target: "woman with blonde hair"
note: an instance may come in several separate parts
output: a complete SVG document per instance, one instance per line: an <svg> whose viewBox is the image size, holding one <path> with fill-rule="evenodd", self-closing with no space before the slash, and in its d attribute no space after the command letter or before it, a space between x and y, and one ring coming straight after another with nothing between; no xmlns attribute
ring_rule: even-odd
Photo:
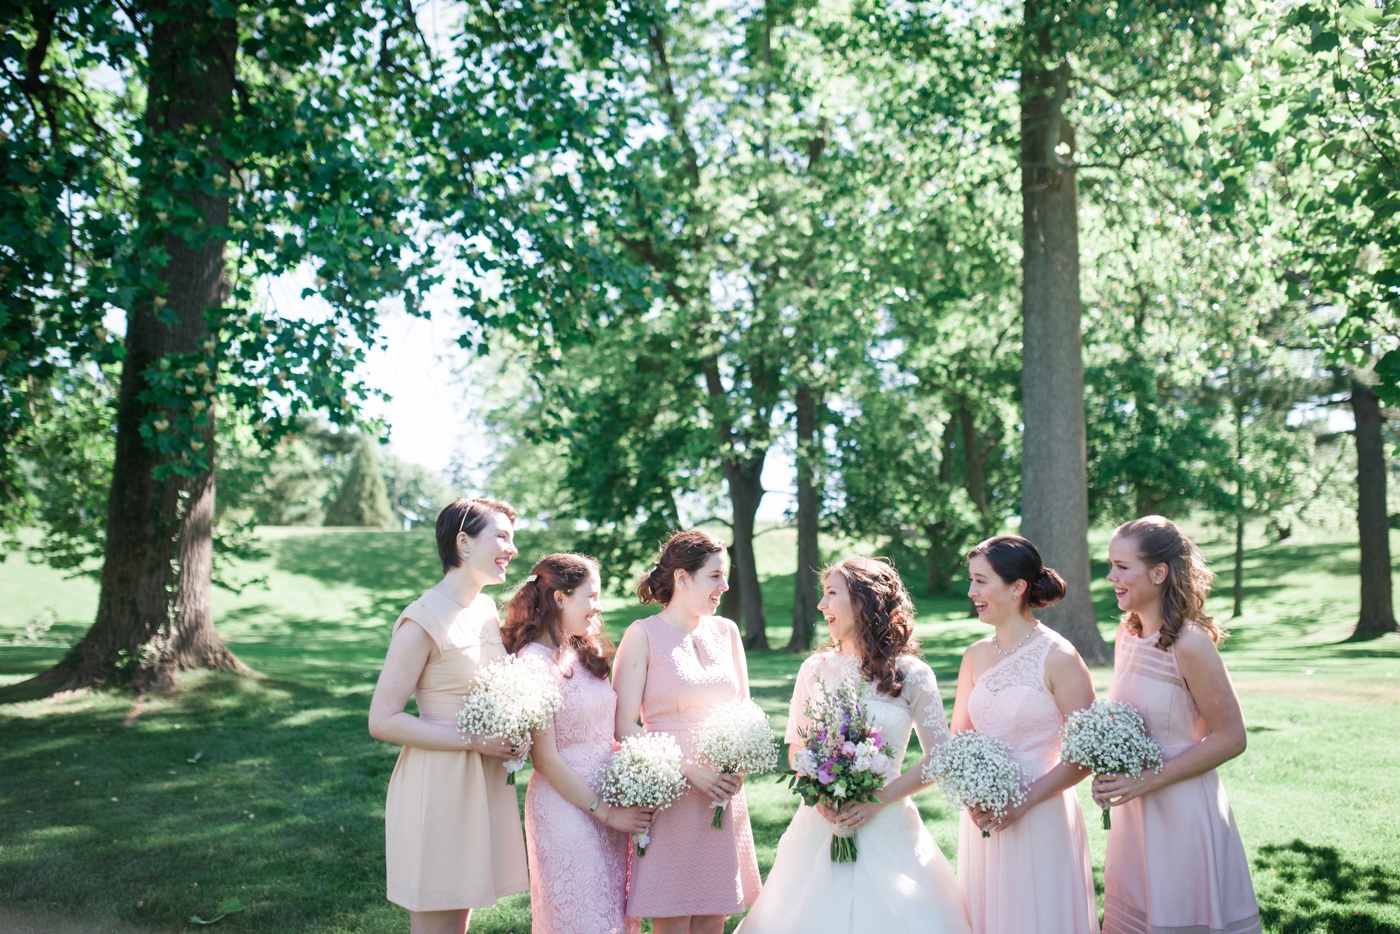
<svg viewBox="0 0 1400 934"><path fill-rule="evenodd" d="M1115 809L1105 859L1104 934L1189 930L1257 934L1262 926L1241 838L1216 768L1245 751L1246 735L1241 708L1217 646L1226 634L1204 609L1214 576L1197 547L1171 521L1159 516L1148 516L1118 526L1110 543L1108 577L1123 615L1116 641L1114 674L1109 696L1137 707L1164 756L1161 772L1098 776L1092 785L1095 802Z"/></svg>
<svg viewBox="0 0 1400 934"><path fill-rule="evenodd" d="M613 646L602 629L599 568L594 559L576 554L552 554L540 559L507 607L502 633L507 650L519 656L538 658L549 668L564 700L551 725L533 735L530 754L534 769L525 798L525 820L531 889L531 929L534 934L632 934L641 930L637 921L625 919L629 834L646 832L651 812L608 805L589 782L612 756L617 698L608 679Z"/></svg>

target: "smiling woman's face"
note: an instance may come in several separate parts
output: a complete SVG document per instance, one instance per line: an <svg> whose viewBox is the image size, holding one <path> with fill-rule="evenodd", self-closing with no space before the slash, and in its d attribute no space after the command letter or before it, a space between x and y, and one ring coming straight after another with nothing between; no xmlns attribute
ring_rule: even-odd
<svg viewBox="0 0 1400 934"><path fill-rule="evenodd" d="M1025 588L1025 582L1018 580L1008 585L997 573L984 555L976 555L969 560L969 596L979 619L985 623L996 625L1020 614L1021 610L1021 596Z"/></svg>
<svg viewBox="0 0 1400 934"><path fill-rule="evenodd" d="M503 583L506 579L506 569L510 561L519 553L513 541L513 524L510 518L500 512L492 512L480 532L475 536L467 539L469 553L463 564L473 576L487 583Z"/></svg>
<svg viewBox="0 0 1400 934"><path fill-rule="evenodd" d="M840 644L844 647L853 647L855 643L856 629L855 615L850 597L849 586L843 574L836 570L831 570L823 578L823 596L817 607L825 619L832 641Z"/></svg>

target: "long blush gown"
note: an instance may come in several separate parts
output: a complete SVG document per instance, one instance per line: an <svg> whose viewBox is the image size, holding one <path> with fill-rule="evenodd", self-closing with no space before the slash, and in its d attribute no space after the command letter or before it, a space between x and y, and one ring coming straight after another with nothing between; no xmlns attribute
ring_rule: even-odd
<svg viewBox="0 0 1400 934"><path fill-rule="evenodd" d="M1094 934L1099 928L1085 824L1075 790L1070 788L1023 813L1016 821L984 838L965 810L960 820L958 872L975 934ZM974 728L1010 745L1013 757L1035 781L1055 766L1059 758L1059 733L1065 721L1047 685L1045 663L1052 645L1063 638L1040 625L1039 636L980 675L968 697L968 712Z"/></svg>
<svg viewBox="0 0 1400 934"><path fill-rule="evenodd" d="M815 808L801 804L779 842L775 860L762 892L738 928L738 934L864 934L871 931L898 934L967 934L971 928L952 868L925 827L916 807L908 797L881 809L867 825L855 831L856 862L835 864L830 857L832 826ZM897 662L905 679L899 698L881 694L867 681L864 696L868 714L881 728L893 754L886 780L898 777L913 728L925 752L948 738L947 722L932 670L922 661L908 655ZM786 736L787 743L803 743L800 731L808 725L804 710L815 684L834 689L849 675L862 676L855 657L825 650L808 658L799 670L791 703Z"/></svg>
<svg viewBox="0 0 1400 934"><path fill-rule="evenodd" d="M540 772L532 773L525 798L525 823L530 874L532 934L639 934L640 922L625 917L629 841L626 835L610 829L563 798ZM563 697L563 707L554 717L555 742L561 758L590 784L612 754L617 697L610 684L586 669L569 649L560 651L532 642L518 650L521 657L538 657L550 667Z"/></svg>
<svg viewBox="0 0 1400 934"><path fill-rule="evenodd" d="M1259 934L1261 924L1244 848L1218 772L1211 770L1199 776L1180 781L1113 808L1105 861L1105 934L1166 934L1178 931L1200 931L1215 934ZM1168 761L1203 739L1206 727L1178 669L1174 650L1157 647L1157 633L1144 640L1120 626L1117 634L1115 668L1109 696L1136 706Z"/></svg>
<svg viewBox="0 0 1400 934"><path fill-rule="evenodd" d="M730 800L720 829L710 827L713 810L711 798L691 788L675 803L655 814L649 831L650 839L643 857L632 856L627 916L640 918L735 914L757 899L760 881L745 795L742 789ZM736 625L722 617L704 617L692 634L685 634L658 615L641 620L649 640L648 670L640 709L645 731L669 733L676 739L686 757L690 755L692 731L702 724L715 705L741 698L738 663L742 649Z"/></svg>
<svg viewBox="0 0 1400 934"><path fill-rule="evenodd" d="M469 751L442 751L403 747L390 780L385 808L387 899L416 912L482 907L528 888L526 856L515 790L506 783L504 760ZM395 629L411 620L426 631L435 644L414 691L421 718L453 725L477 671L487 662L505 656L496 608L490 597L480 594L470 607L461 607L431 589L407 608L395 623Z"/></svg>

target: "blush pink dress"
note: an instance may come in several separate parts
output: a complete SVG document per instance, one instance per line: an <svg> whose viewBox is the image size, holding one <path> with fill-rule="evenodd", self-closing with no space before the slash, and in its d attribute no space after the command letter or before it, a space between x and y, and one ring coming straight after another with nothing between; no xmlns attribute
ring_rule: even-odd
<svg viewBox="0 0 1400 934"><path fill-rule="evenodd" d="M532 773L525 798L525 823L530 874L532 934L640 934L640 921L625 917L629 841L626 835L607 828L591 815L565 800L540 772ZM577 662L575 654L531 642L519 650L520 657L538 657L550 667L563 697L563 707L554 717L555 744L562 759L591 785L612 754L617 697L610 684Z"/></svg>
<svg viewBox="0 0 1400 934"><path fill-rule="evenodd" d="M960 819L958 873L974 934L1093 934L1099 929L1086 829L1076 791L1072 787L1030 809L1004 829L984 838L965 810ZM1059 733L1065 720L1048 687L1044 664L1054 643L1069 644L1059 635L1039 625L1039 635L980 675L968 697L968 712L974 728L1007 743L1032 782L1053 768L1059 760Z"/></svg>
<svg viewBox="0 0 1400 934"><path fill-rule="evenodd" d="M407 746L402 749L390 779L385 809L387 900L417 912L481 907L528 888L527 867L516 794L506 782L504 760L469 751L428 750ZM411 620L422 628L436 643L414 689L420 718L453 725L477 671L491 660L505 656L495 603L483 593L467 609L434 591L428 591L404 611L395 624L395 629Z"/></svg>
<svg viewBox="0 0 1400 934"><path fill-rule="evenodd" d="M691 788L676 803L656 813L644 857L631 857L631 882L626 913L633 918L736 914L756 900L761 884L744 790L732 797L719 830L710 826L714 808L709 797ZM743 650L735 624L720 617L704 617L693 633L685 634L657 615L642 620L649 642L648 669L641 707L642 725L647 732L664 732L673 736L689 757L692 731L702 724L714 706L741 697L738 662Z"/></svg>
<svg viewBox="0 0 1400 934"><path fill-rule="evenodd" d="M1210 934L1259 934L1261 922L1244 849L1226 794L1215 769L1197 777L1180 781L1113 808L1105 861L1105 934L1165 934L1182 931ZM1168 761L1203 739L1206 726L1177 666L1175 651L1157 647L1157 634L1141 639L1120 626L1116 641L1114 674L1109 696L1136 706Z"/></svg>

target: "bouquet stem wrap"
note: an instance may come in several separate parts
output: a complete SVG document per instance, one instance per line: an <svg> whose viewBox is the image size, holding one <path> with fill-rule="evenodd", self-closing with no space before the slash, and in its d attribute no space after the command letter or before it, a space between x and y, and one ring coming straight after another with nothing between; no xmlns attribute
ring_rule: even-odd
<svg viewBox="0 0 1400 934"><path fill-rule="evenodd" d="M830 857L832 862L841 863L855 862L857 857L857 851L854 838L855 834L854 828L834 825L830 847Z"/></svg>

